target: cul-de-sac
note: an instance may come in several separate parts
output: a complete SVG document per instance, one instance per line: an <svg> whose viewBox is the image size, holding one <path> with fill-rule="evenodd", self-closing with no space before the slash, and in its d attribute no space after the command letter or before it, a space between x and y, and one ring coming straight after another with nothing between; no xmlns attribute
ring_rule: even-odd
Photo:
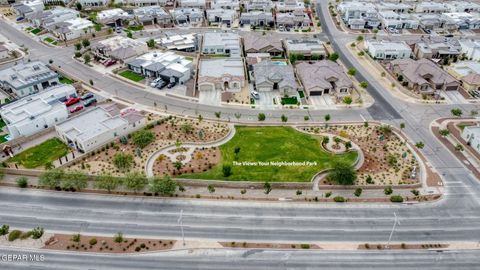
<svg viewBox="0 0 480 270"><path fill-rule="evenodd" d="M0 0L0 269L412 269L479 269L480 261L480 0L36 0Z"/></svg>

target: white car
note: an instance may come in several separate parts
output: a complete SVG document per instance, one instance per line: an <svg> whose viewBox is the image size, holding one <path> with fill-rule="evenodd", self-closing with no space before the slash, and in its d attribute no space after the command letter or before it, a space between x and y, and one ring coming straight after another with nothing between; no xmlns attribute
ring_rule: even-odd
<svg viewBox="0 0 480 270"><path fill-rule="evenodd" d="M251 95L253 98L258 100L260 97L259 98L259 93L257 91L253 91L252 90Z"/></svg>
<svg viewBox="0 0 480 270"><path fill-rule="evenodd" d="M160 78L157 78L150 83L151 88L152 87L156 87L157 84L163 80L159 77Z"/></svg>

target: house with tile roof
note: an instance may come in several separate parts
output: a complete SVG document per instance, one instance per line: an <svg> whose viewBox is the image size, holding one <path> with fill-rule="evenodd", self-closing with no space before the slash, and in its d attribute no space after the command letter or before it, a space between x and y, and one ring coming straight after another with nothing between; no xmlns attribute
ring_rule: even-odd
<svg viewBox="0 0 480 270"><path fill-rule="evenodd" d="M267 53L273 56L278 56L283 54L283 48L281 40L277 37L272 35L255 35L251 34L243 37L244 50L246 54L253 53Z"/></svg>
<svg viewBox="0 0 480 270"><path fill-rule="evenodd" d="M293 96L297 95L298 85L295 76L293 67L289 65L284 62L276 62L267 60L253 65L254 85L256 90L260 92L264 92L277 91L283 96Z"/></svg>

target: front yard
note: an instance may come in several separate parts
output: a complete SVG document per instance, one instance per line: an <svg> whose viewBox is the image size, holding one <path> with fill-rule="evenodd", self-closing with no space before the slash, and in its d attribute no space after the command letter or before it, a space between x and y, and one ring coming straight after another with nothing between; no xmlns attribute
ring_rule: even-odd
<svg viewBox="0 0 480 270"><path fill-rule="evenodd" d="M9 159L8 162L17 163L22 166L26 168L31 169L41 167L47 164L52 162L57 159L64 156L68 153L68 147L61 141L57 138L52 138L38 145L28 149Z"/></svg>
<svg viewBox="0 0 480 270"><path fill-rule="evenodd" d="M236 134L230 141L220 147L221 159L211 170L197 174L185 174L180 177L184 178L207 179L216 179L236 181L263 181L286 182L308 182L317 172L330 168L335 161L343 161L353 164L357 157L356 151L340 155L333 155L324 151L320 143L320 136L313 136L299 132L289 127L236 127ZM224 173L224 165L231 166L231 175L226 177ZM298 164L280 166L274 162L295 162ZM239 149L236 155L235 148Z"/></svg>
<svg viewBox="0 0 480 270"><path fill-rule="evenodd" d="M141 81L145 79L145 77L134 72L130 70L127 70L120 72L119 75L132 81L137 82Z"/></svg>

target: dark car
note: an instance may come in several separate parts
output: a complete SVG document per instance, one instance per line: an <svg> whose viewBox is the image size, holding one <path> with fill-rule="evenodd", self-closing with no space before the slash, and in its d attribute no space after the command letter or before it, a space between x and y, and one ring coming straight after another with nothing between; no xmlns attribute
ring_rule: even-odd
<svg viewBox="0 0 480 270"><path fill-rule="evenodd" d="M68 106L78 103L80 100L80 98L76 97L71 97L67 99L68 100L64 102L66 106Z"/></svg>
<svg viewBox="0 0 480 270"><path fill-rule="evenodd" d="M90 93L88 93L84 95L80 98L83 100L86 100L94 97L94 94Z"/></svg>
<svg viewBox="0 0 480 270"><path fill-rule="evenodd" d="M84 101L84 106L87 107L88 107L97 103L97 100L94 98L89 100L85 102Z"/></svg>
<svg viewBox="0 0 480 270"><path fill-rule="evenodd" d="M161 81L159 82L154 86L158 89L161 89L165 87L168 83L165 81Z"/></svg>
<svg viewBox="0 0 480 270"><path fill-rule="evenodd" d="M170 82L169 84L168 82L167 88L169 88L169 89L174 87L176 84L176 82Z"/></svg>

